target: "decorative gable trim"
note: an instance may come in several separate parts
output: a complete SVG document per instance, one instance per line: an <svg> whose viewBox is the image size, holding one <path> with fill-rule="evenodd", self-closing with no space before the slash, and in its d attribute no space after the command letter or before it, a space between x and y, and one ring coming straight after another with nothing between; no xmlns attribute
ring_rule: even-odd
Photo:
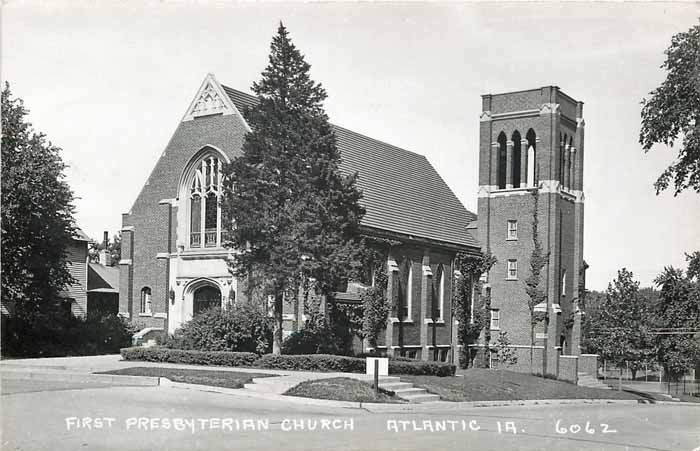
<svg viewBox="0 0 700 451"><path fill-rule="evenodd" d="M190 105L183 119L183 122L193 120L198 117L214 115L220 114L225 115L237 114L242 117L231 100L216 79L213 74L209 73L205 78L196 95Z"/></svg>

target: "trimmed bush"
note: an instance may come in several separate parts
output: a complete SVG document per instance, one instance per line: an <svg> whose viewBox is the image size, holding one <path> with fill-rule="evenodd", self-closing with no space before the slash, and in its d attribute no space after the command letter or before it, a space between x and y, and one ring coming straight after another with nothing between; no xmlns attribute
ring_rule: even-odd
<svg viewBox="0 0 700 451"><path fill-rule="evenodd" d="M289 355L313 355L317 354L332 355L340 355L344 353L338 343L343 342L330 327L310 325L292 333L284 340L282 348L282 354Z"/></svg>
<svg viewBox="0 0 700 451"><path fill-rule="evenodd" d="M261 354L271 351L273 327L272 320L260 309L250 303L242 302L229 307L225 309L215 308L202 312L186 323L163 343L169 348L189 350L212 351L251 352Z"/></svg>
<svg viewBox="0 0 700 451"><path fill-rule="evenodd" d="M253 353L239 352L183 350L171 349L160 347L132 347L121 349L121 355L124 360L176 363L200 365L234 366L241 366L265 369L272 369L302 371L365 373L366 360L362 358L322 354L300 355L278 355L268 354L261 356ZM448 376L454 376L456 369L455 365L438 362L400 361L389 359L389 374Z"/></svg>
<svg viewBox="0 0 700 451"><path fill-rule="evenodd" d="M225 366L238 367L242 366L249 367L260 357L256 353L242 352L210 351L185 350L173 349L158 347L144 348L146 347L131 347L121 349L121 356L125 360L175 363L199 365Z"/></svg>
<svg viewBox="0 0 700 451"><path fill-rule="evenodd" d="M389 374L423 375L427 375L443 377L454 376L456 371L456 366L452 364L439 362L404 361L389 359Z"/></svg>
<svg viewBox="0 0 700 451"><path fill-rule="evenodd" d="M365 360L358 358L323 354L299 355L278 355L268 354L261 357L255 362L255 366L259 368L272 369L295 370L302 370L324 372L340 372L365 373Z"/></svg>

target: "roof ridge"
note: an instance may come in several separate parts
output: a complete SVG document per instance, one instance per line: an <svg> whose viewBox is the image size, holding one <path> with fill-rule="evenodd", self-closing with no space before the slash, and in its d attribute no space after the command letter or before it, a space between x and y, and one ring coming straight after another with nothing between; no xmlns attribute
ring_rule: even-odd
<svg viewBox="0 0 700 451"><path fill-rule="evenodd" d="M329 122L331 126L335 128L342 129L341 130L360 137L377 142L390 147L401 151L410 153L423 158L427 160L428 159L424 155L414 151L408 150L403 148L381 140L368 136L362 133L357 132L342 126ZM227 89L233 91L238 94L248 97L248 100L257 102L257 97L251 94L247 93L241 91L222 84L222 86L225 90Z"/></svg>

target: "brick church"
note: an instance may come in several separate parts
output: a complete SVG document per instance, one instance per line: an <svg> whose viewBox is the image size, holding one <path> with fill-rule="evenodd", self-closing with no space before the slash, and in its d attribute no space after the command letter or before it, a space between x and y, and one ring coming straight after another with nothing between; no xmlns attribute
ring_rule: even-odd
<svg viewBox="0 0 700 451"><path fill-rule="evenodd" d="M528 307L524 281L528 273L532 239L533 207L537 198L540 241L550 258L541 280L549 301L536 309L548 313L548 321L536 332L540 359L557 359L559 354L579 355L580 314L576 301L584 279L583 244L583 132L582 105L551 85L540 89L484 96L481 120L478 216L467 210L425 157L334 125L344 173L358 172L366 214L362 221L363 234L394 241L387 260L388 292L393 309L385 333L378 342L380 352L425 360L453 360L457 346L457 326L452 315L452 294L456 273L454 264L456 254L489 250L499 261L482 279L491 296L490 330L506 330L515 348L530 348ZM220 199L222 193L221 166L240 155L244 136L250 129L242 112L257 101L255 97L220 84L212 74L206 77L129 212L123 214L119 312L145 326L141 334L172 332L204 309L245 299L244 285L228 271L233 252L223 247ZM287 334L303 325L305 314L303 304L285 303L284 322ZM349 283L346 292L334 294L335 302L360 303L357 284Z"/></svg>

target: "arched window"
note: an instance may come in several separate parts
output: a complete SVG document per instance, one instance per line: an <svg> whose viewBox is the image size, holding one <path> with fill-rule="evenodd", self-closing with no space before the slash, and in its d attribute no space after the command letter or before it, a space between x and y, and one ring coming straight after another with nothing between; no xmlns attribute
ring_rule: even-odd
<svg viewBox="0 0 700 451"><path fill-rule="evenodd" d="M512 184L514 188L519 188L521 181L521 137L520 133L516 130L512 135L513 148L512 155L512 160L511 164L512 170L511 176Z"/></svg>
<svg viewBox="0 0 700 451"><path fill-rule="evenodd" d="M560 178L559 179L563 188L565 181L565 165L566 157L565 159L566 146L568 138L567 134L564 134L563 138L560 143L560 162L559 169L560 167L559 174Z"/></svg>
<svg viewBox="0 0 700 451"><path fill-rule="evenodd" d="M526 185L530 187L536 186L538 181L538 175L536 157L536 135L533 129L529 129L526 136L527 144L528 148L527 149L527 172Z"/></svg>
<svg viewBox="0 0 700 451"><path fill-rule="evenodd" d="M150 314L152 310L151 309L151 290L148 286L141 289L140 309L140 313L145 314Z"/></svg>
<svg viewBox="0 0 700 451"><path fill-rule="evenodd" d="M189 247L194 248L212 248L221 246L221 197L223 192L222 187L222 160L214 154L208 154L199 160L193 168L188 184L189 208Z"/></svg>
<svg viewBox="0 0 700 451"><path fill-rule="evenodd" d="M193 316L212 308L221 308L221 291L216 287L207 285L199 288L193 293Z"/></svg>
<svg viewBox="0 0 700 451"><path fill-rule="evenodd" d="M564 269L562 274L561 291L561 295L564 296L566 295L566 270Z"/></svg>
<svg viewBox="0 0 700 451"><path fill-rule="evenodd" d="M497 181L498 189L506 189L507 159L507 138L504 132L501 132L498 137L498 147L497 170Z"/></svg>

